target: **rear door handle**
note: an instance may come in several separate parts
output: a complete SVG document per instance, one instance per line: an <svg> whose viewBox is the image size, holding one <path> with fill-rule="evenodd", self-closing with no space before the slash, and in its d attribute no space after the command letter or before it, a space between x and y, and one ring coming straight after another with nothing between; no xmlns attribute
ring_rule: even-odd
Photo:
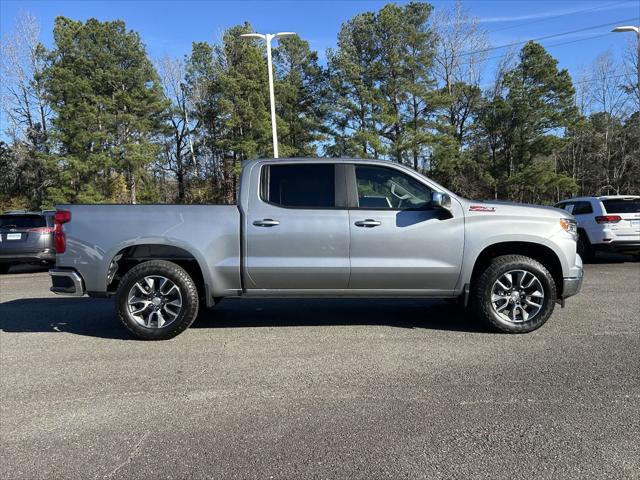
<svg viewBox="0 0 640 480"><path fill-rule="evenodd" d="M279 221L268 218L266 218L266 219L253 221L253 226L266 227L271 227L279 225Z"/></svg>
<svg viewBox="0 0 640 480"><path fill-rule="evenodd" d="M381 225L381 222L373 219L365 219L367 220L357 221L356 220L355 225L359 227L363 227L370 228L375 227Z"/></svg>

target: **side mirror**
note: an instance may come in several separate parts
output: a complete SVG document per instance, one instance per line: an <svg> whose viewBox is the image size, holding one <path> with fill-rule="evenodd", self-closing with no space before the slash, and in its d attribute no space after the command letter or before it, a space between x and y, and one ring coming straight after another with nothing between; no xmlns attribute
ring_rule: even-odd
<svg viewBox="0 0 640 480"><path fill-rule="evenodd" d="M451 209L451 199L449 195L442 192L433 191L431 194L431 199L430 206L438 208Z"/></svg>

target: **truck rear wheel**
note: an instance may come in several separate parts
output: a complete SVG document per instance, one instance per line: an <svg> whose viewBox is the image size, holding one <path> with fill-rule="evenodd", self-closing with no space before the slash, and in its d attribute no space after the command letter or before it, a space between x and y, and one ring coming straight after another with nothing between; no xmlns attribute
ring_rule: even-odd
<svg viewBox="0 0 640 480"><path fill-rule="evenodd" d="M186 271L177 264L162 260L153 260L139 264L127 272L120 282L116 296L118 316L126 328L138 338L146 340L164 340L172 338L181 333L191 325L197 316L199 305L198 292L192 279Z"/></svg>
<svg viewBox="0 0 640 480"><path fill-rule="evenodd" d="M524 333L532 331L543 325L553 312L557 295L554 279L547 269L539 262L529 257L518 255L504 255L494 259L481 274L473 286L472 301L475 310L479 318L495 330L508 333Z"/></svg>

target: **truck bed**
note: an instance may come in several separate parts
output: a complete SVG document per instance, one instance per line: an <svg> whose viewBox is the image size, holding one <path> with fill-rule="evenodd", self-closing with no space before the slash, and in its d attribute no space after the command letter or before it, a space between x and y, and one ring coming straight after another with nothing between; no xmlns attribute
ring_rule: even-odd
<svg viewBox="0 0 640 480"><path fill-rule="evenodd" d="M65 253L57 255L57 267L73 267L81 274L88 292L104 292L107 288L106 282L108 269L114 257L125 248L144 244L164 245L183 249L196 259L202 271L205 283L209 287L215 285L216 291L210 294L224 296L239 294L241 290L240 261L240 212L237 206L231 205L59 205L58 209L71 211L71 221L63 226L67 244Z"/></svg>

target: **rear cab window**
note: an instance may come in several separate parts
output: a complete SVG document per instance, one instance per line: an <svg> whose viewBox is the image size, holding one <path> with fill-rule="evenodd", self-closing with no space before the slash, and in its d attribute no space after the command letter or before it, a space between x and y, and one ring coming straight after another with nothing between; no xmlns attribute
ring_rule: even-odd
<svg viewBox="0 0 640 480"><path fill-rule="evenodd" d="M606 213L611 214L639 213L640 213L640 198L633 198L631 199L613 199L601 200Z"/></svg>
<svg viewBox="0 0 640 480"><path fill-rule="evenodd" d="M288 164L280 165L274 164L264 165L262 172L261 195L263 201L278 206L289 208L323 208L330 209L336 207L336 192L335 169L334 164L314 164Z"/></svg>
<svg viewBox="0 0 640 480"><path fill-rule="evenodd" d="M19 230L46 227L47 223L45 217L41 215L26 215L12 214L10 215L0 215L0 230L8 230L15 229Z"/></svg>

